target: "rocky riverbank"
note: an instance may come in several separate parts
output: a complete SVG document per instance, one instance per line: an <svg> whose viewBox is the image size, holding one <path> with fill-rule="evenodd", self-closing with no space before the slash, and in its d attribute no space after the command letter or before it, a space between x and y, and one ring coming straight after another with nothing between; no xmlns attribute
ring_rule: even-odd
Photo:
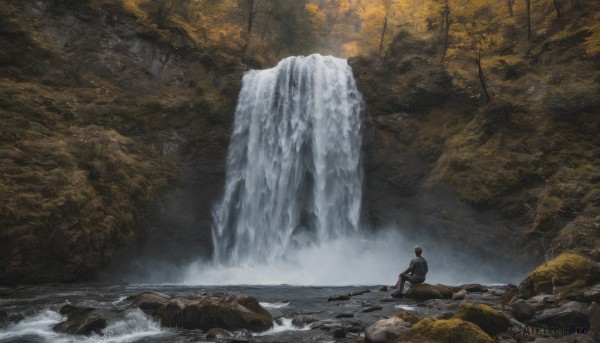
<svg viewBox="0 0 600 343"><path fill-rule="evenodd" d="M469 284L457 286L423 284L410 286L403 298L391 298L392 290L387 286L355 288L297 287L287 286L229 287L230 291L197 287L172 286L134 292L117 286L69 287L51 286L58 292L52 301L52 290L37 294L36 288L0 289L0 302L4 308L0 315L0 339L35 315L31 306L40 295L45 308L54 308L59 315L49 329L56 333L94 337L114 334L115 325L128 321L137 310L137 316L162 327L155 335L170 334L187 341L300 342L308 340L346 342L500 342L504 343L527 342L600 342L600 264L579 255L568 253L537 267L518 285L491 285ZM69 289L76 290L77 298Z"/></svg>

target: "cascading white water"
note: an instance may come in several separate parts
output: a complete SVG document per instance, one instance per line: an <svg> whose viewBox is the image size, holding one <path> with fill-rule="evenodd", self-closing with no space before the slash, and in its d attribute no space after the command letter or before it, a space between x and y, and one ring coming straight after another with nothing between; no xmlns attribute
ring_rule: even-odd
<svg viewBox="0 0 600 343"><path fill-rule="evenodd" d="M358 232L362 192L362 172L360 163L362 98L356 87L351 69L346 60L314 54L307 57L290 57L283 60L274 68L266 70L254 70L244 74L227 161L227 174L224 198L214 213L213 236L215 261L233 265L265 263L283 260L289 252Z"/></svg>

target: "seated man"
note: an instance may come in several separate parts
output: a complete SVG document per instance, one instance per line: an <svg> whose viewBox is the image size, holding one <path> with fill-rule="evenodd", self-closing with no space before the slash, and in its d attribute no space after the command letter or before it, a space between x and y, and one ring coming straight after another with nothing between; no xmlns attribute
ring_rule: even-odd
<svg viewBox="0 0 600 343"><path fill-rule="evenodd" d="M403 272L399 275L399 279L396 285L397 291L392 294L392 296L397 297L402 297L404 289L405 282L408 281L412 284L419 284L425 282L425 277L428 271L427 261L421 256L422 252L422 248L416 245L415 249L415 253L416 257L412 259L408 268Z"/></svg>

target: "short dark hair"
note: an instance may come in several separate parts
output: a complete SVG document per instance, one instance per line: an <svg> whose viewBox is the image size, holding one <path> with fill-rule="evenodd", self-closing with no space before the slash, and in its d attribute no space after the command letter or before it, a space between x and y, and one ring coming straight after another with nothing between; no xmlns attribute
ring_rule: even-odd
<svg viewBox="0 0 600 343"><path fill-rule="evenodd" d="M421 256L422 252L422 248L420 246L416 246L415 249L415 253L417 256Z"/></svg>

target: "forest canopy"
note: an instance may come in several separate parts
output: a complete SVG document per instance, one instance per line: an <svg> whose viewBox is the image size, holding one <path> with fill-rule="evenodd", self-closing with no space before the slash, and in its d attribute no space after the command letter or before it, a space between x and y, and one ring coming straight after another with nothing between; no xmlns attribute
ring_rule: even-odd
<svg viewBox="0 0 600 343"><path fill-rule="evenodd" d="M441 54L450 57L457 55L457 49L470 48L476 50L499 49L507 45L506 40L522 39L528 41L545 32L563 17L581 14L595 4L585 0L418 0L187 0L125 0L125 7L143 20L157 24L170 22L186 29L187 33L204 46L227 47L244 55L259 57L274 53L276 58L313 50L317 52L344 57L354 56L359 54L384 53L397 33L404 30L414 34L435 36L442 49ZM591 36L587 38L589 53L597 53L600 49L600 25L596 19L590 28Z"/></svg>

